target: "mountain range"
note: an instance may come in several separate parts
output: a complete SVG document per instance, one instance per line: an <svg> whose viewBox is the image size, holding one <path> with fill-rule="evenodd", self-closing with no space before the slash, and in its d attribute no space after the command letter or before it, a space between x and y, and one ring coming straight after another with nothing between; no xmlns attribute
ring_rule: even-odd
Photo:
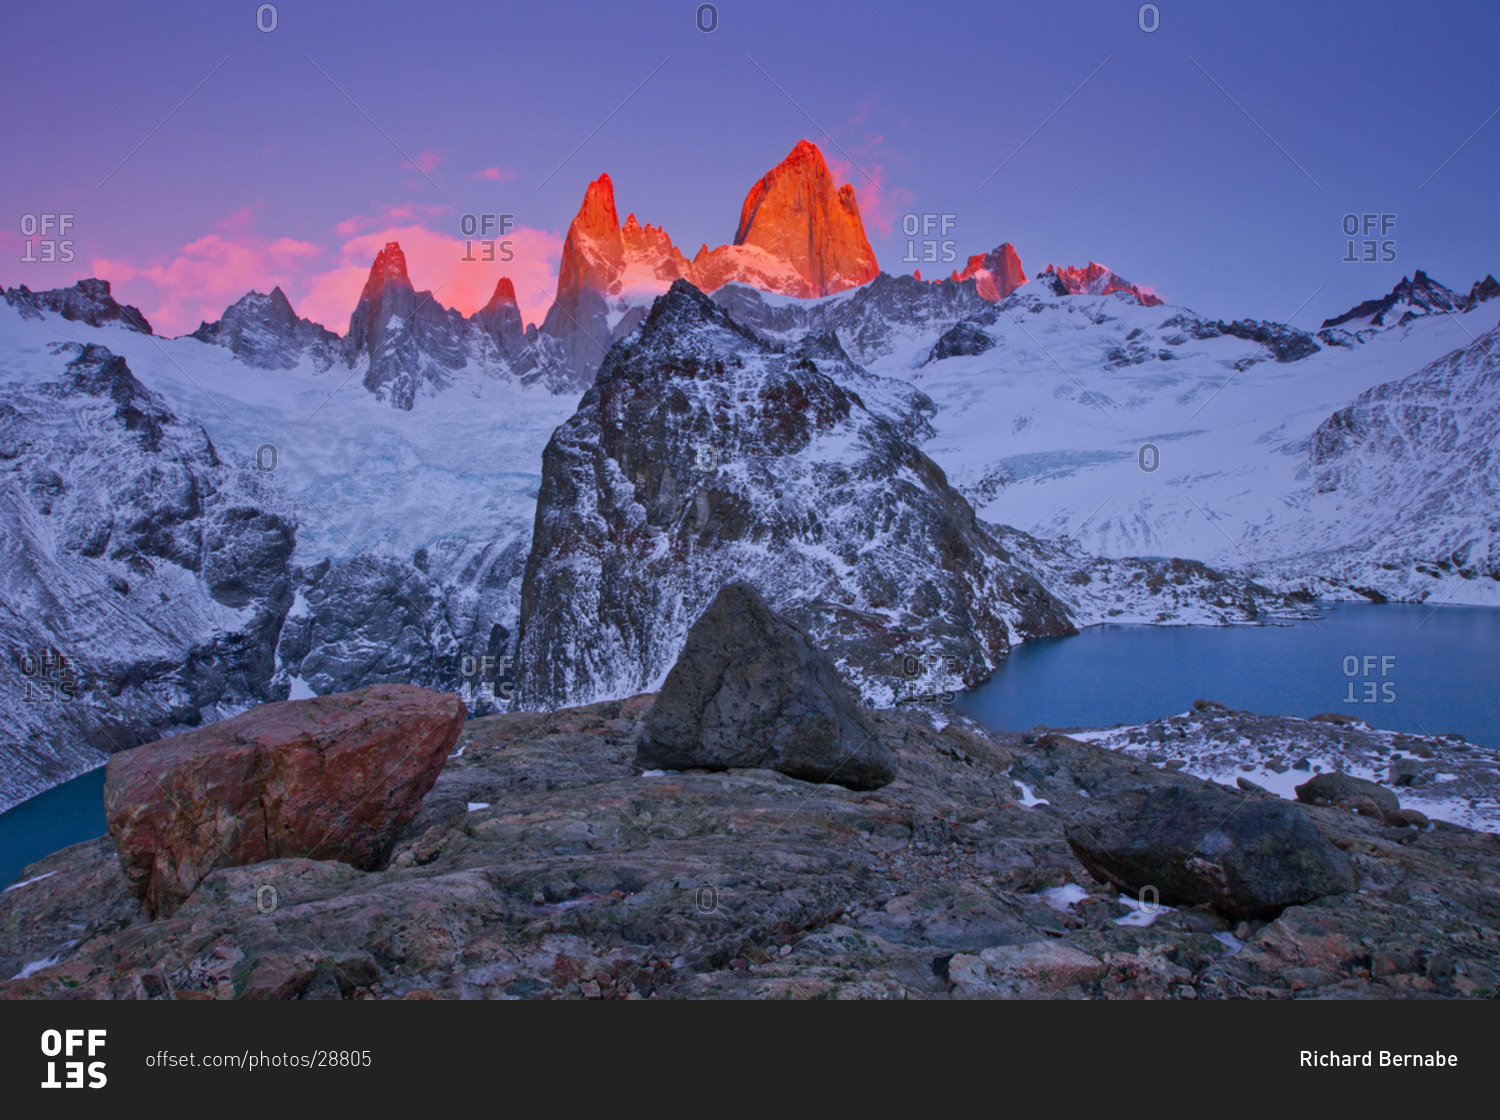
<svg viewBox="0 0 1500 1120"><path fill-rule="evenodd" d="M803 141L748 192L732 243L685 256L662 229L619 217L609 176L592 181L564 242L556 298L541 324L524 324L509 278L468 317L414 287L398 243L379 252L343 336L298 316L284 292L250 293L189 335L164 340L100 278L50 292L7 289L0 327L0 493L7 559L0 618L15 656L65 659L75 696L41 695L23 673L0 685L9 762L0 774L0 809L93 765L107 752L261 703L399 680L461 692L474 712L592 702L656 688L697 615L724 582L744 578L829 649L868 701L879 704L983 680L1019 642L1107 622L1230 624L1296 615L1315 596L1499 602L1496 336L1477 322L1500 288L1489 276L1461 296L1421 273L1314 330L1260 320L1208 320L1093 263L1026 274L1015 246L1004 242L940 280L880 272L849 185L836 186L817 147Z"/></svg>

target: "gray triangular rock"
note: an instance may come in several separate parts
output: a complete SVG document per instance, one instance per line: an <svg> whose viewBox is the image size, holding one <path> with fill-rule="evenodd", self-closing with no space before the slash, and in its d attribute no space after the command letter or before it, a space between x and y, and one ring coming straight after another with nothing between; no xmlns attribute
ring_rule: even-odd
<svg viewBox="0 0 1500 1120"><path fill-rule="evenodd" d="M874 789L891 782L897 769L894 754L881 742L851 689L843 682L829 657L805 633L772 611L753 588L743 582L726 585L693 627L645 722L635 761L643 768L686 769L768 768L808 782L833 782L854 789Z"/></svg>

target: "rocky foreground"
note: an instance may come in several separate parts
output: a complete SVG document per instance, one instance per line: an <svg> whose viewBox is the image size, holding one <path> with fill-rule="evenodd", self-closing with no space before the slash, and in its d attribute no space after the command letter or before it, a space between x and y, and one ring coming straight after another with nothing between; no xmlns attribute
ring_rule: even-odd
<svg viewBox="0 0 1500 1120"><path fill-rule="evenodd" d="M1247 782L1237 790L1184 773L1184 764L1236 730L1300 763L1309 744L1386 749L1382 733L1324 722L1254 716L1208 705L1162 732L1134 731L1114 750L1057 732L996 736L932 710L849 711L852 693L827 677L801 633L751 600L711 633L712 608L661 693L558 711L493 716L464 723L414 817L401 802L330 843L364 865L268 843L265 823L323 787L286 775L318 773L328 755L311 733L280 740L286 757L236 769L240 798L203 823L218 852L189 835L143 843L139 826L53 854L0 897L0 996L19 998L1388 998L1492 997L1500 974L1500 836L1426 818L1398 801L1403 787L1310 768L1294 802ZM201 742L175 776L162 768L165 742L148 748L156 782L203 797L216 785ZM372 704L444 703L436 694L386 687L336 701L340 720ZM163 861L174 889L150 889L137 848L178 846L194 860ZM702 769L646 769L642 763L700 741L713 743ZM247 712L276 728L307 721L321 698ZM726 712L751 711L756 733L736 742ZM796 657L748 658L751 647L798 649ZM1444 763L1442 743L1424 744L1423 762ZM390 843L373 842L358 829L392 828Z"/></svg>

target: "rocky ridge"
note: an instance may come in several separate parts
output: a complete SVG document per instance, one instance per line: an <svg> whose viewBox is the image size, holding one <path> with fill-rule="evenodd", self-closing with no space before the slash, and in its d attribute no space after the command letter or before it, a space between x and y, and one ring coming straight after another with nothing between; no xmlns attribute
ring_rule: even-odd
<svg viewBox="0 0 1500 1120"><path fill-rule="evenodd" d="M864 793L756 769L642 774L632 759L654 698L646 696L555 712L474 719L386 862L367 871L330 859L284 858L212 871L172 916L149 920L128 888L113 840L87 841L38 862L0 900L1 998L1104 998L1444 998L1493 996L1500 981L1500 912L1495 836L1448 824L1387 823L1346 809L1280 801L1256 788L1232 791L1062 733L992 736L933 711L866 712L865 717L900 765L894 782ZM1240 918L1209 902L1174 906L1144 888L1125 895L1091 877L1068 842L1080 822L1134 832L1110 807L1161 798L1211 802L1258 822L1271 807L1291 822L1275 833L1294 846L1311 845L1353 876L1317 896ZM1237 719L1294 757L1315 723L1209 710L1215 719ZM1185 726L1172 751L1196 754L1198 731ZM1148 869L1174 849L1140 848Z"/></svg>

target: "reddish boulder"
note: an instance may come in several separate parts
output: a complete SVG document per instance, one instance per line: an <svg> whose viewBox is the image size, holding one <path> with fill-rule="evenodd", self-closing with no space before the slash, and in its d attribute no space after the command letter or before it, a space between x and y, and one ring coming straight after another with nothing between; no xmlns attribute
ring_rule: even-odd
<svg viewBox="0 0 1500 1120"><path fill-rule="evenodd" d="M117 843L124 875L153 916L171 915L213 869L287 858L337 860L368 871L379 866L433 784L462 728L466 712L459 697L401 684L381 684L359 691L259 706L235 717L115 755L108 763L104 795L107 824Z"/></svg>

